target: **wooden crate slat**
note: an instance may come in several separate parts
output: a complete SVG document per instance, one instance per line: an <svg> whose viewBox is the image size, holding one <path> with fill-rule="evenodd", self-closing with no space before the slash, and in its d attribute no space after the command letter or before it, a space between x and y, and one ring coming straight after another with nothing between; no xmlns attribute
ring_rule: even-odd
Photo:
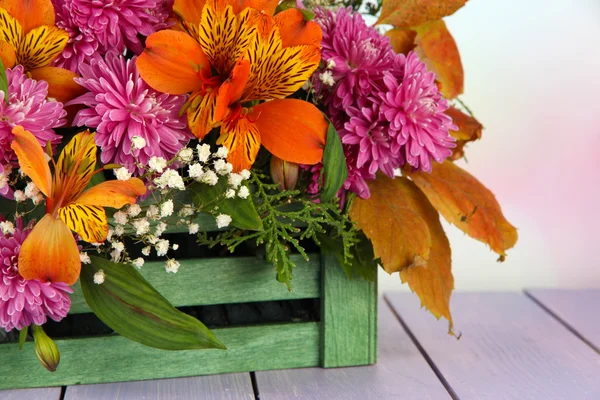
<svg viewBox="0 0 600 400"><path fill-rule="evenodd" d="M61 387L54 387L52 388L21 389L7 390L0 390L0 399L5 400L60 400L61 396ZM2 379L6 379L4 376Z"/></svg>
<svg viewBox="0 0 600 400"><path fill-rule="evenodd" d="M0 376L12 378L0 380L0 389L23 387L39 387L128 381L262 370L314 366L319 365L320 328L318 323L310 322L215 329L214 333L229 349L223 350L166 351L149 348L117 335L81 339L55 340L61 352L61 364L55 373L46 372L40 365L34 354L33 343L27 342L21 352L15 343L0 345Z"/></svg>
<svg viewBox="0 0 600 400"><path fill-rule="evenodd" d="M600 289L580 289L576 290L556 289L532 289L525 292L532 297L564 323L576 332L581 338L598 352L600 352L600 318L597 311L600 310Z"/></svg>
<svg viewBox="0 0 600 400"><path fill-rule="evenodd" d="M391 399L413 399L428 400L449 399L450 396L390 310L388 304L383 303L379 305L379 353L377 365L357 367L330 369L310 368L257 372L256 376L260 400L282 400L292 398L300 400L326 399L335 400Z"/></svg>
<svg viewBox="0 0 600 400"><path fill-rule="evenodd" d="M234 400L254 400L253 390L249 372L248 373L229 374L183 378L166 379L143 381L69 386L66 390L64 400L121 400L142 399L149 400L172 399L211 399Z"/></svg>
<svg viewBox="0 0 600 400"><path fill-rule="evenodd" d="M464 333L460 341L446 334L447 321L438 321L424 309L420 309L419 299L412 293L394 293L385 295L451 388L461 400L544 399L600 399L600 362L596 353L547 313L522 294L518 293L457 293L452 296L451 306L457 331Z"/></svg>
<svg viewBox="0 0 600 400"><path fill-rule="evenodd" d="M321 367L332 367L374 364L377 359L377 283L355 278L357 279L349 280L333 256L321 256L322 283L321 305L322 309L321 318L323 334L321 353Z"/></svg>
<svg viewBox="0 0 600 400"><path fill-rule="evenodd" d="M310 261L306 262L300 255L292 255L292 260L298 265L294 269L293 292L289 291L285 285L276 281L273 266L264 260L254 257L234 257L178 260L182 263L177 274L166 273L163 262L148 262L140 271L145 278L166 298L175 306L206 305L216 304L311 298L320 298L320 255L310 253ZM84 299L78 282L74 287L70 314L85 313L91 312Z"/></svg>

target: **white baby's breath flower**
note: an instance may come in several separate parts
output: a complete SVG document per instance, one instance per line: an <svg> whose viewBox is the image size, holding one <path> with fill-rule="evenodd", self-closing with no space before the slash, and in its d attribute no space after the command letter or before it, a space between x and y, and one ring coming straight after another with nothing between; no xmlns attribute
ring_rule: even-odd
<svg viewBox="0 0 600 400"><path fill-rule="evenodd" d="M23 202L27 200L27 197L24 192L20 190L16 190L15 192L14 190L14 198L16 202Z"/></svg>
<svg viewBox="0 0 600 400"><path fill-rule="evenodd" d="M236 193L234 189L228 189L225 194L225 197L229 199L234 198Z"/></svg>
<svg viewBox="0 0 600 400"><path fill-rule="evenodd" d="M155 245L155 249L157 253L157 256L163 256L167 254L169 247L169 241L165 239L160 239Z"/></svg>
<svg viewBox="0 0 600 400"><path fill-rule="evenodd" d="M213 171L209 170L204 173L201 179L201 183L202 182L209 185L209 186L213 186L217 184L219 179L217 175Z"/></svg>
<svg viewBox="0 0 600 400"><path fill-rule="evenodd" d="M228 177L228 181L229 185L233 187L234 189L238 188L244 179L242 175L237 173L230 173Z"/></svg>
<svg viewBox="0 0 600 400"><path fill-rule="evenodd" d="M131 178L131 173L127 168L123 167L116 169L113 172L117 179L121 181L125 181Z"/></svg>
<svg viewBox="0 0 600 400"><path fill-rule="evenodd" d="M178 250L179 246L179 244L173 244L172 247L173 250Z"/></svg>
<svg viewBox="0 0 600 400"><path fill-rule="evenodd" d="M34 197L32 199L34 205L38 205L42 203L44 199L44 196L40 193L39 193Z"/></svg>
<svg viewBox="0 0 600 400"><path fill-rule="evenodd" d="M222 146L220 147L219 147L216 153L216 157L221 158L227 158L229 150L227 147L223 146Z"/></svg>
<svg viewBox="0 0 600 400"><path fill-rule="evenodd" d="M147 242L153 245L157 243L159 239L159 238L154 235L148 235L146 238Z"/></svg>
<svg viewBox="0 0 600 400"><path fill-rule="evenodd" d="M115 249L110 253L111 259L111 261L115 262L119 262L120 261L121 253Z"/></svg>
<svg viewBox="0 0 600 400"><path fill-rule="evenodd" d="M131 140L132 141L132 145L134 149L143 149L146 145L146 141L143 137L136 135L137 136L133 136Z"/></svg>
<svg viewBox="0 0 600 400"><path fill-rule="evenodd" d="M192 161L194 156L193 151L193 150L187 147L180 150L177 157L182 162L187 164L191 162Z"/></svg>
<svg viewBox="0 0 600 400"><path fill-rule="evenodd" d="M109 227L109 231L108 229L106 240L109 241L110 241L112 237L114 234L114 230L110 228Z"/></svg>
<svg viewBox="0 0 600 400"><path fill-rule="evenodd" d="M198 233L199 229L199 224L197 223L189 223L188 226L189 234L194 234Z"/></svg>
<svg viewBox="0 0 600 400"><path fill-rule="evenodd" d="M3 221L5 222L0 222L0 228L3 234L5 235L14 234L15 230L14 224L12 222L8 221Z"/></svg>
<svg viewBox="0 0 600 400"><path fill-rule="evenodd" d="M124 233L124 226L122 225L118 225L118 223L115 227L114 232L116 236L122 236Z"/></svg>
<svg viewBox="0 0 600 400"><path fill-rule="evenodd" d="M174 259L170 259L165 262L165 268L168 273L177 273L178 270L180 266L180 263Z"/></svg>
<svg viewBox="0 0 600 400"><path fill-rule="evenodd" d="M147 246L143 248L142 249L141 251L144 256L149 256L151 251L151 246Z"/></svg>
<svg viewBox="0 0 600 400"><path fill-rule="evenodd" d="M334 86L335 84L335 79L334 81L333 75L331 71L325 71L319 74L319 78L321 81L325 86Z"/></svg>
<svg viewBox="0 0 600 400"><path fill-rule="evenodd" d="M172 215L174 210L174 205L173 200L170 199L162 203L160 207L161 217L167 217Z"/></svg>
<svg viewBox="0 0 600 400"><path fill-rule="evenodd" d="M249 194L249 190L247 186L243 186L239 189L238 193L238 197L244 199L248 198Z"/></svg>
<svg viewBox="0 0 600 400"><path fill-rule="evenodd" d="M140 236L144 235L149 232L150 228L150 224L148 220L145 218L141 218L143 219L139 219L132 222L133 227L136 229L136 236Z"/></svg>
<svg viewBox="0 0 600 400"><path fill-rule="evenodd" d="M250 178L251 174L249 170L245 169L243 169L240 173L244 180L248 180Z"/></svg>
<svg viewBox="0 0 600 400"><path fill-rule="evenodd" d="M151 219L154 220L158 219L160 214L160 211L158 207L154 204L153 204L149 206L146 213L146 217Z"/></svg>
<svg viewBox="0 0 600 400"><path fill-rule="evenodd" d="M131 262L133 266L139 269L140 268L142 268L145 262L145 260L141 257L135 259Z"/></svg>
<svg viewBox="0 0 600 400"><path fill-rule="evenodd" d="M334 60L333 59L329 59L327 62L326 67L327 69L331 69L335 68L336 64Z"/></svg>
<svg viewBox="0 0 600 400"><path fill-rule="evenodd" d="M129 217L134 217L138 216L141 212L142 210L140 206L141 205L135 204L131 205L130 205L127 210L127 213Z"/></svg>
<svg viewBox="0 0 600 400"><path fill-rule="evenodd" d="M211 154L210 147L210 145L206 144L199 144L197 147L197 151L199 159L200 162L205 163L209 158Z"/></svg>
<svg viewBox="0 0 600 400"><path fill-rule="evenodd" d="M229 226L232 220L231 216L230 216L226 214L219 214L216 218L217 229L218 228L223 228Z"/></svg>
<svg viewBox="0 0 600 400"><path fill-rule="evenodd" d="M214 168L217 174L222 175L226 175L230 173L233 169L233 167L231 163L227 163L224 159L219 159L214 162Z"/></svg>
<svg viewBox="0 0 600 400"><path fill-rule="evenodd" d="M190 165L188 168L188 173L190 177L196 180L200 180L203 176L204 172L202 165L198 163L197 163Z"/></svg>
<svg viewBox="0 0 600 400"><path fill-rule="evenodd" d="M102 269L99 270L99 271L94 274L93 279L94 283L98 285L104 283L106 275Z"/></svg>
<svg viewBox="0 0 600 400"><path fill-rule="evenodd" d="M91 260L87 252L81 252L80 255L80 259L81 263L86 264L91 264Z"/></svg>
<svg viewBox="0 0 600 400"><path fill-rule="evenodd" d="M113 218L115 222L115 223L123 225L127 224L128 220L127 214L125 212L121 211L118 211L113 214Z"/></svg>
<svg viewBox="0 0 600 400"><path fill-rule="evenodd" d="M178 215L184 217L193 215L195 211L194 207L192 205L186 204L179 210Z"/></svg>
<svg viewBox="0 0 600 400"><path fill-rule="evenodd" d="M167 161L162 157L152 156L148 162L148 165L151 171L161 173L163 172L167 165Z"/></svg>
<svg viewBox="0 0 600 400"><path fill-rule="evenodd" d="M26 197L33 200L40 192L36 185L32 182L28 182L25 188L24 192Z"/></svg>
<svg viewBox="0 0 600 400"><path fill-rule="evenodd" d="M124 243L123 243L119 241L116 241L111 243L111 247L120 253L123 252L124 248L125 248Z"/></svg>
<svg viewBox="0 0 600 400"><path fill-rule="evenodd" d="M155 232L154 231L155 236L160 237L164 232L167 228L167 224L163 222L161 222L156 225Z"/></svg>

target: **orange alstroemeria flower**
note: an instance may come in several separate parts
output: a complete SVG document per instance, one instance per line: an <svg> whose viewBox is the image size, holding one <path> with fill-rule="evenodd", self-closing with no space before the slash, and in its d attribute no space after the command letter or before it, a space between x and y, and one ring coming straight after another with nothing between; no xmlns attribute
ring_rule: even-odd
<svg viewBox="0 0 600 400"><path fill-rule="evenodd" d="M55 12L51 0L0 0L0 56L6 69L11 68L18 64L22 65L27 73L34 79L48 82L48 96L64 102L84 93L84 89L72 79L78 76L73 72L62 68L50 66L51 62L62 52L69 39L68 33L55 26Z"/></svg>
<svg viewBox="0 0 600 400"><path fill-rule="evenodd" d="M191 93L186 110L191 131L201 140L213 127L221 126L221 135L218 142L229 149L228 161L232 163L235 171L251 168L261 144L274 155L286 161L305 164L314 164L322 160L328 122L315 106L305 101L285 98L298 90L310 77L320 62L321 29L316 23L306 21L298 9L289 9L272 17L278 1L266 0L176 0L175 10L182 19L183 31L166 30L152 34L147 39L145 52L137 59L137 67L143 79L156 90L172 94ZM255 105L260 99L269 101Z"/></svg>
<svg viewBox="0 0 600 400"><path fill-rule="evenodd" d="M46 214L35 226L21 247L18 262L20 275L25 279L37 279L41 281L62 282L72 285L77 281L80 273L81 265L78 247L71 230L79 234L84 241L92 243L105 242L108 231L108 221L103 207L120 208L126 204L135 204L137 196L144 194L146 190L144 183L135 177L125 181L109 181L103 182L84 191L95 172L96 160L96 146L93 135L88 131L77 134L66 146L61 153L52 177L44 152L33 134L18 125L12 131L15 138L11 145L17 156L22 170L46 197Z"/></svg>

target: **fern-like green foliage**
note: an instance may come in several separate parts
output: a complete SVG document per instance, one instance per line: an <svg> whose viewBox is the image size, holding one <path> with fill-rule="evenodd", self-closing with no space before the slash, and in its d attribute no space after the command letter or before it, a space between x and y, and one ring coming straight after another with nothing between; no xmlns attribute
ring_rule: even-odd
<svg viewBox="0 0 600 400"><path fill-rule="evenodd" d="M338 249L339 259L348 265L352 264L354 256L352 248L360 242L357 230L347 214L336 202L326 203L315 203L313 199L306 196L299 190L279 190L276 184L267 183L268 178L258 173L253 173L249 184L254 188L253 199L258 213L261 217L264 229L259 231L228 230L220 233L215 237L210 237L205 233L201 233L198 238L199 243L210 246L225 245L231 253L242 243L252 239L259 246L264 246L266 259L275 266L278 280L287 285L290 290L295 264L289 256L292 247L308 261L309 257L301 243L307 239L314 241L317 245L321 245L320 238L327 237L339 243Z"/></svg>

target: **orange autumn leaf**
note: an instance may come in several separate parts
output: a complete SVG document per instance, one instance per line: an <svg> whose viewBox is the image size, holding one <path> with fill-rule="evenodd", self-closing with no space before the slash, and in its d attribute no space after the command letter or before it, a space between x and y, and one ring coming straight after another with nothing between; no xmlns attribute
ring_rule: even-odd
<svg viewBox="0 0 600 400"><path fill-rule="evenodd" d="M396 272L409 267L426 264L430 256L430 249L432 245L432 237L427 225L427 221L422 218L421 203L424 199L423 195L418 191L405 179L392 179L380 173L375 180L368 182L371 195L369 199L363 199L357 198L353 201L350 212L350 217L372 242L375 258L380 258L384 268L389 273Z"/></svg>
<svg viewBox="0 0 600 400"><path fill-rule="evenodd" d="M452 14L465 4L468 0L383 0L383 2L380 16L376 24L389 24L398 27L408 27L420 25L430 21L437 20L441 18Z"/></svg>
<svg viewBox="0 0 600 400"><path fill-rule="evenodd" d="M451 270L451 252L450 245L441 225L438 212L432 206L424 195L414 184L405 178L396 178L403 181L406 190L414 192L414 197L418 199L419 206L416 210L427 225L432 239L432 245L429 258L426 264L400 270L400 277L403 283L407 283L413 292L417 294L421 300L421 304L425 307L438 319L444 317L449 321L449 332L452 333L453 322L449 305L452 292L454 288L454 280Z"/></svg>
<svg viewBox="0 0 600 400"><path fill-rule="evenodd" d="M410 51L414 49L416 45L415 46L416 33L414 30L405 28L393 28L384 34L390 38L390 43L394 51L399 54L403 54L407 55Z"/></svg>
<svg viewBox="0 0 600 400"><path fill-rule="evenodd" d="M464 73L460 56L456 43L442 20L438 20L414 28L416 35L416 50L421 60L426 63L428 69L436 74L436 79L441 85L440 90L444 97L451 99L457 96L463 92L464 80Z"/></svg>
<svg viewBox="0 0 600 400"><path fill-rule="evenodd" d="M450 158L454 160L464 157L464 147L466 143L476 140L481 138L482 134L483 125L474 118L466 114L454 107L450 107L445 113L451 117L459 129L456 131L449 131L450 135L456 139L456 146L453 150L453 154Z"/></svg>
<svg viewBox="0 0 600 400"><path fill-rule="evenodd" d="M500 261L504 260L506 254L505 251L515 245L518 238L517 229L507 221L502 213L500 206L492 192L485 187L476 179L468 173L450 161L446 161L442 164L435 164L431 173L417 171L413 172L404 171L425 194L431 203L444 217L447 221L455 225L468 235L489 245L492 250L500 255Z"/></svg>

